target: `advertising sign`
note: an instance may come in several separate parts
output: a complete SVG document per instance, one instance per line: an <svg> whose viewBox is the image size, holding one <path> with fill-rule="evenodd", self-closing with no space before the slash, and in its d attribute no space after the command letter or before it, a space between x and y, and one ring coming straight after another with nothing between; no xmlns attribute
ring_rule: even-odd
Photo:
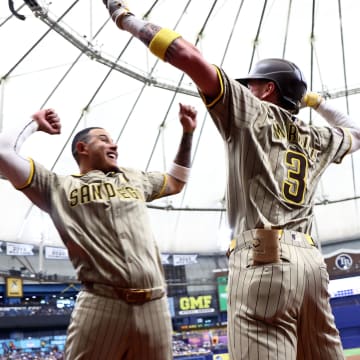
<svg viewBox="0 0 360 360"><path fill-rule="evenodd" d="M219 301L219 307L220 311L226 311L227 309L227 300L228 296L227 291L227 280L228 280L227 276L220 276L217 278L217 282Z"/></svg>

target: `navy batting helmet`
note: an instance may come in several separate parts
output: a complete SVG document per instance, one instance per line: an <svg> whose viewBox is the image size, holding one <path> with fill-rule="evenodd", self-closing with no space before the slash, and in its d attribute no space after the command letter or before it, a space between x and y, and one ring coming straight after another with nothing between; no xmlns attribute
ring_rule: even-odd
<svg viewBox="0 0 360 360"><path fill-rule="evenodd" d="M236 80L245 85L247 85L248 81L252 79L261 79L273 81L276 85L280 93L284 108L291 110L298 110L302 99L307 90L307 84L304 76L301 70L293 63L284 59L270 58L259 61L246 77L238 79Z"/></svg>

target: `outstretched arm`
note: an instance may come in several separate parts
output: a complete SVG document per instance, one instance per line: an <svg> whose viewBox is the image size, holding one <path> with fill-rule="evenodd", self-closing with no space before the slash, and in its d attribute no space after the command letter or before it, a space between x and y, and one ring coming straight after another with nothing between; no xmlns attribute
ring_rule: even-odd
<svg viewBox="0 0 360 360"><path fill-rule="evenodd" d="M349 153L355 152L356 150L360 149L360 125L355 122L352 118L337 109L324 99L321 95L317 93L310 92L305 95L303 100L303 104L312 108L318 112L331 126L336 127L340 127L348 129L352 137L352 145Z"/></svg>
<svg viewBox="0 0 360 360"><path fill-rule="evenodd" d="M116 24L118 28L129 32L135 37L142 41L150 50L154 54L158 57L186 73L191 78L202 93L208 98L213 99L219 95L221 90L220 83L216 68L205 60L199 50L193 45L184 39L178 34L172 30L164 28L146 21L136 18L129 10L124 0L102 0L108 9L112 19Z"/></svg>
<svg viewBox="0 0 360 360"><path fill-rule="evenodd" d="M47 109L45 110L41 110L32 115L32 119L23 127L21 129L10 131L6 131L0 134L0 173L12 183L15 187L20 189L26 185L32 170L32 163L31 161L20 156L19 153L21 147L24 142L30 135L36 131L43 131L50 134L59 134L61 127L58 115L51 109Z"/></svg>
<svg viewBox="0 0 360 360"><path fill-rule="evenodd" d="M193 132L196 127L196 119L197 113L194 107L187 105L180 104L179 118L183 128L183 133L177 154L168 172L168 180L164 195L169 195L179 193L183 188L189 177L191 164L191 153L193 136Z"/></svg>

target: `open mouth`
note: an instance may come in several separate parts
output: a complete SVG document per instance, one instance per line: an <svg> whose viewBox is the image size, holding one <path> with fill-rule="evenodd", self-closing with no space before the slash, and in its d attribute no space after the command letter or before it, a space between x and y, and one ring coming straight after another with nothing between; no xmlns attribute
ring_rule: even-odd
<svg viewBox="0 0 360 360"><path fill-rule="evenodd" d="M109 153L106 155L112 159L116 160L117 158L117 154L115 153Z"/></svg>

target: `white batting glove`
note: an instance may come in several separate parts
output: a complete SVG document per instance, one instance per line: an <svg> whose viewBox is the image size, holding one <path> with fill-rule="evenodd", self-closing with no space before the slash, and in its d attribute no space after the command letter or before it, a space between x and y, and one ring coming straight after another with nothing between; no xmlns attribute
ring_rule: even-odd
<svg viewBox="0 0 360 360"><path fill-rule="evenodd" d="M103 2L107 8L109 12L112 19L121 30L122 28L121 24L122 20L122 19L125 15L132 14L129 10L126 1L122 0L103 0Z"/></svg>
<svg viewBox="0 0 360 360"><path fill-rule="evenodd" d="M301 107L310 107L314 109L317 109L318 105L319 106L323 99L321 95L317 93L313 92L309 92L305 94L301 101Z"/></svg>

